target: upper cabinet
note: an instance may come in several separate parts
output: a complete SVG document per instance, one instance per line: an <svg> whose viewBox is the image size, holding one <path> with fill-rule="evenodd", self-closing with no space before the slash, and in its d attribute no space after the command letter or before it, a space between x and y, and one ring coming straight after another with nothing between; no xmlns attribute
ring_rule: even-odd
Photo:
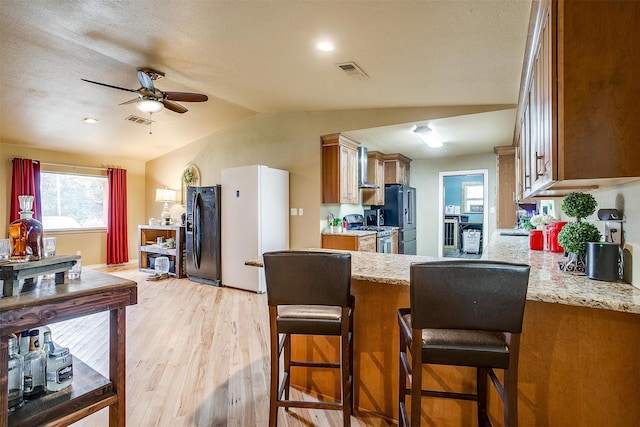
<svg viewBox="0 0 640 427"><path fill-rule="evenodd" d="M322 185L323 203L335 203L356 204L359 202L358 197L358 160L357 143L337 134L331 134L322 136Z"/></svg>
<svg viewBox="0 0 640 427"><path fill-rule="evenodd" d="M378 189L362 189L362 205L384 205L385 201L385 170L384 155L381 153L376 151L368 152L367 173L367 181L378 186Z"/></svg>
<svg viewBox="0 0 640 427"><path fill-rule="evenodd" d="M384 180L385 184L398 184L409 185L410 167L411 159L401 154L395 153L397 154L390 154L384 155L384 169L385 167L384 176L385 176Z"/></svg>
<svg viewBox="0 0 640 427"><path fill-rule="evenodd" d="M572 191L581 191L640 179L640 147L637 143L640 139L640 78L640 56L636 53L640 42L640 2L619 0L603 2L589 2L540 0L533 2L525 60L522 76L514 144L517 148L518 198L563 196Z"/></svg>

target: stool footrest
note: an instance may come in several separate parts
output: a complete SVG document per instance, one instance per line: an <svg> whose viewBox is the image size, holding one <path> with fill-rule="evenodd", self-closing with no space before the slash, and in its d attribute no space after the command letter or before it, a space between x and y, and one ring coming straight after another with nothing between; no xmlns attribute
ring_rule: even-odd
<svg viewBox="0 0 640 427"><path fill-rule="evenodd" d="M343 408L343 404L340 402L314 402L306 401L284 400L280 400L276 402L278 407L288 407L286 408L294 407L301 408L318 409L322 409L339 410Z"/></svg>
<svg viewBox="0 0 640 427"><path fill-rule="evenodd" d="M327 368L340 368L340 363L334 362L326 362L304 361L293 361L288 362L291 367L304 367Z"/></svg>
<svg viewBox="0 0 640 427"><path fill-rule="evenodd" d="M463 393L452 392L448 392L429 390L421 390L421 396L429 397L444 398L454 399L461 400L466 400L477 401L479 397L475 394ZM405 394L410 394L411 389L407 389Z"/></svg>

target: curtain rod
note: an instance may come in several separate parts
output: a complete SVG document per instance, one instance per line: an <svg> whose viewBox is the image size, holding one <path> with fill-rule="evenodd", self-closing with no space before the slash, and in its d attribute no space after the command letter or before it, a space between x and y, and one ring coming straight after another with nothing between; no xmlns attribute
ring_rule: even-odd
<svg viewBox="0 0 640 427"><path fill-rule="evenodd" d="M109 168L97 167L84 166L74 165L64 164L54 163L44 162L36 160L33 160L34 163L39 163L42 165L53 166L66 167L76 169L85 169L94 170L107 171L108 169ZM10 159L11 162L14 159Z"/></svg>
<svg viewBox="0 0 640 427"><path fill-rule="evenodd" d="M53 163L44 162L40 161L41 165L67 167L75 169L85 169L94 170L107 171L108 169L109 168L97 167L84 166L74 165L65 164Z"/></svg>

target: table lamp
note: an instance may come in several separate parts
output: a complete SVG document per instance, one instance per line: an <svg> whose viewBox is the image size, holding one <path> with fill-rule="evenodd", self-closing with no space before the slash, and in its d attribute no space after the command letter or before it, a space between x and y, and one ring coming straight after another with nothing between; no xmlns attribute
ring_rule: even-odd
<svg viewBox="0 0 640 427"><path fill-rule="evenodd" d="M161 215L163 225L169 225L171 221L171 216L169 208L169 202L176 202L176 191L169 189L156 189L156 196L155 201L164 203L163 209Z"/></svg>

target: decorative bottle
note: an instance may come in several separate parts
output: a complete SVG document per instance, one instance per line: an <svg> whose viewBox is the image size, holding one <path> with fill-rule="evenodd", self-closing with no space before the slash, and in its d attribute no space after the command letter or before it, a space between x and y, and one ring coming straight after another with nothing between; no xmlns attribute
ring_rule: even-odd
<svg viewBox="0 0 640 427"><path fill-rule="evenodd" d="M48 358L50 353L55 349L55 346L52 340L51 335L51 331L49 330L44 332L43 337L43 346L42 346L46 356Z"/></svg>
<svg viewBox="0 0 640 427"><path fill-rule="evenodd" d="M42 248L43 226L41 222L33 218L33 213L32 209L34 197L29 195L18 196L21 210L19 213L21 217L11 223L9 229L9 233L11 248L11 252L10 259L16 261L28 261L41 259L43 252Z"/></svg>
<svg viewBox="0 0 640 427"><path fill-rule="evenodd" d="M71 385L73 377L73 359L68 348L66 347L57 347L48 355L46 376L47 384L47 390L51 392L61 390L67 386Z"/></svg>
<svg viewBox="0 0 640 427"><path fill-rule="evenodd" d="M24 398L28 400L36 398L46 393L46 365L47 361L45 353L39 346L39 329L32 329L30 332L30 344L29 351L24 358Z"/></svg>
<svg viewBox="0 0 640 427"><path fill-rule="evenodd" d="M24 379L23 366L23 357L18 352L18 340L13 336L9 338L8 345L9 354L7 378L8 386L8 412L11 413L22 406L24 402L23 397L23 383Z"/></svg>

